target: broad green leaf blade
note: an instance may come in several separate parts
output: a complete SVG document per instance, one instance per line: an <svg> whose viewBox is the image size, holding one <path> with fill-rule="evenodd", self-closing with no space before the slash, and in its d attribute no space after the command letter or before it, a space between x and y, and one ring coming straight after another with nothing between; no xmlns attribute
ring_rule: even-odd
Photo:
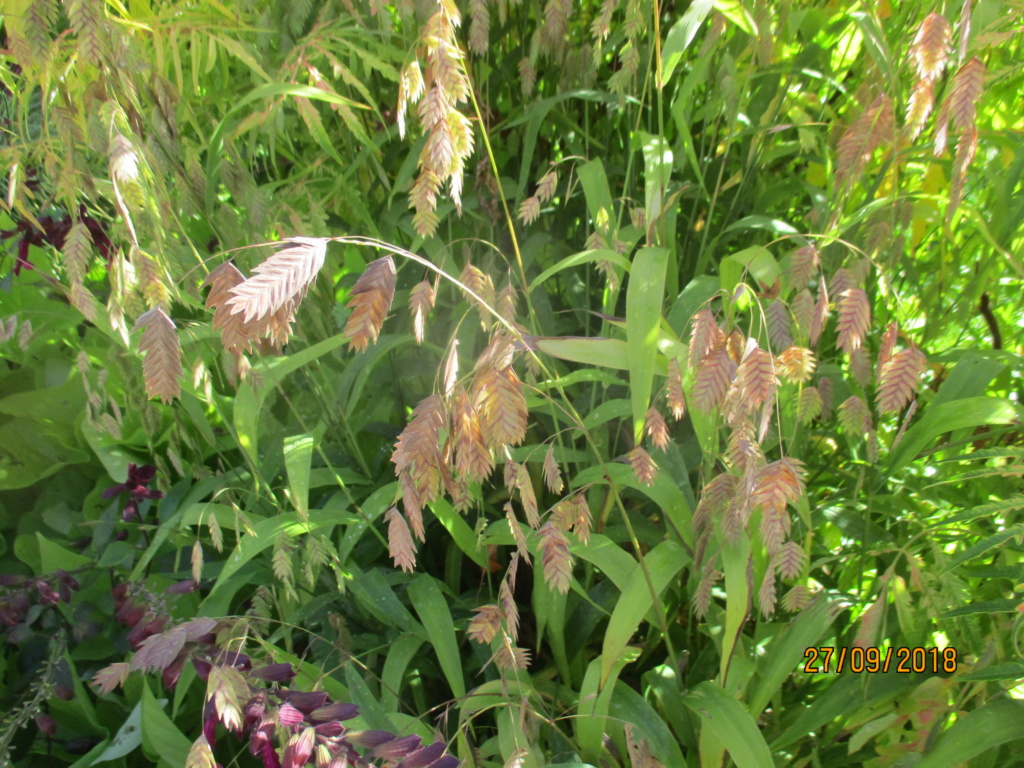
<svg viewBox="0 0 1024 768"><path fill-rule="evenodd" d="M670 582L689 560L686 550L679 544L667 539L644 556L651 583L650 587L639 563L635 565L623 592L616 605L604 636L602 650L601 687L605 687L613 666L632 637L637 631L642 620L654 604L655 596L661 594ZM652 595L651 586L656 594Z"/></svg>
<svg viewBox="0 0 1024 768"><path fill-rule="evenodd" d="M683 54L691 44L701 26L713 7L713 0L695 0L683 15L669 30L662 48L662 79L666 82L670 79Z"/></svg>
<svg viewBox="0 0 1024 768"><path fill-rule="evenodd" d="M147 684L143 684L141 704L141 735L144 751L151 756L161 758L171 765L184 765L192 745L190 741L181 731L162 709L168 701L164 699L157 700L150 691Z"/></svg>
<svg viewBox="0 0 1024 768"><path fill-rule="evenodd" d="M726 257L720 265L721 284L723 289L731 294L739 283L743 281L746 274L766 286L772 286L781 275L781 269L776 259L768 249L762 246L752 246L739 252Z"/></svg>
<svg viewBox="0 0 1024 768"><path fill-rule="evenodd" d="M684 704L695 713L703 728L708 728L719 742L724 744L738 768L773 768L771 753L756 723L744 706L713 681L704 681L683 696Z"/></svg>
<svg viewBox="0 0 1024 768"><path fill-rule="evenodd" d="M736 543L722 546L726 593L725 624L720 661L720 680L723 684L728 678L728 666L744 624L750 612L752 596L752 585L748 577L748 564L751 558L749 537L743 532Z"/></svg>
<svg viewBox="0 0 1024 768"><path fill-rule="evenodd" d="M624 272L628 272L630 268L630 261L615 251L608 249L594 249L579 252L564 258L542 272L531 282L527 292L532 292L537 288L542 285L554 275L568 268L582 264L600 261L608 261L622 268Z"/></svg>
<svg viewBox="0 0 1024 768"><path fill-rule="evenodd" d="M233 421L238 443L251 462L253 467L259 467L258 443L259 429L259 413L261 400L250 383L244 383L239 386L235 399L233 414Z"/></svg>
<svg viewBox="0 0 1024 768"><path fill-rule="evenodd" d="M1003 699L992 701L980 708L972 711L955 723L937 739L936 747L915 764L915 768L952 768L966 764L970 760L988 750L1008 742L1024 738L1024 701Z"/></svg>
<svg viewBox="0 0 1024 768"><path fill-rule="evenodd" d="M646 699L621 680L616 682L611 703L609 714L624 722L633 724L649 742L652 754L657 756L666 768L684 768L687 764L684 758L678 741L672 734L668 726Z"/></svg>
<svg viewBox="0 0 1024 768"><path fill-rule="evenodd" d="M959 429L975 427L983 425L1010 424L1024 418L1024 409L1010 400L1004 398L984 397L972 397L957 400L928 408L921 420L907 431L889 457L887 472L893 474L909 465L917 455L942 434Z"/></svg>
<svg viewBox="0 0 1024 768"><path fill-rule="evenodd" d="M427 574L420 574L410 583L408 591L414 608L422 623L454 696L458 698L465 696L466 692L462 666L452 618L447 603L437 582Z"/></svg>
<svg viewBox="0 0 1024 768"><path fill-rule="evenodd" d="M381 705L388 711L398 710L403 680L408 665L424 642L422 638L410 633L405 633L390 644L384 664L382 675Z"/></svg>
<svg viewBox="0 0 1024 768"><path fill-rule="evenodd" d="M621 370L629 370L628 346L626 342L618 339L578 337L535 337L530 341L540 351L555 357L568 361L611 368Z"/></svg>
<svg viewBox="0 0 1024 768"><path fill-rule="evenodd" d="M456 512L446 500L441 498L429 504L429 508L449 533L460 550L481 568L487 568L488 562L487 554L479 538L473 531L462 516Z"/></svg>
<svg viewBox="0 0 1024 768"><path fill-rule="evenodd" d="M658 346L668 253L666 248L644 247L639 250L634 259L627 290L626 315L627 357L629 364L634 436L634 445L641 445L645 420L652 390Z"/></svg>
<svg viewBox="0 0 1024 768"><path fill-rule="evenodd" d="M576 720L577 735L580 747L585 756L602 753L602 735L607 729L606 718L609 712L615 682L624 666L636 660L640 654L640 648L627 646L618 657L612 660L611 672L608 676L607 685L601 686L601 670L605 663L600 655L588 665L580 691L578 710L579 716Z"/></svg>
<svg viewBox="0 0 1024 768"><path fill-rule="evenodd" d="M759 666L760 675L757 686L749 701L749 710L754 717L759 716L775 693L799 666L806 649L815 645L838 615L837 606L823 598L819 598L810 605L806 606L773 643L768 646L766 656Z"/></svg>
<svg viewBox="0 0 1024 768"><path fill-rule="evenodd" d="M292 503L297 511L300 520L308 520L309 510L308 501L310 472L312 455L316 442L316 437L311 433L285 437L283 449L285 465L288 477Z"/></svg>

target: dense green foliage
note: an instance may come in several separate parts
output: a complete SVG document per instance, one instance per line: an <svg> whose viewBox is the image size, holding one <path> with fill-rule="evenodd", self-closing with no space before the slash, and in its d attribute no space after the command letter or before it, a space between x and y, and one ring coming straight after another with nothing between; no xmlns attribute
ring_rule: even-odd
<svg viewBox="0 0 1024 768"><path fill-rule="evenodd" d="M330 0L324 3L7 0L0 57L2 190L0 276L0 676L0 760L26 765L326 765L543 766L1013 766L1024 748L1023 406L1024 30L1017 1L935 3L714 0L657 4L647 0Z"/></svg>

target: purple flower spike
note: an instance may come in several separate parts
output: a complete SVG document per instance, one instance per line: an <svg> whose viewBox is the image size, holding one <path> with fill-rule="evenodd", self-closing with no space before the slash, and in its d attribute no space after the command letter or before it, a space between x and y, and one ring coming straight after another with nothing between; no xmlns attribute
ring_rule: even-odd
<svg viewBox="0 0 1024 768"><path fill-rule="evenodd" d="M295 674L293 667L290 663L280 663L263 666L252 670L250 677L270 682L275 682L280 683L292 678Z"/></svg>
<svg viewBox="0 0 1024 768"><path fill-rule="evenodd" d="M373 757L382 757L388 759L396 759L406 757L419 748L422 739L417 735L413 734L408 736L400 737L374 747L371 752Z"/></svg>
<svg viewBox="0 0 1024 768"><path fill-rule="evenodd" d="M349 703L336 702L316 709L309 714L309 719L314 723L324 723L332 721L344 721L352 719L358 715L359 709L357 705Z"/></svg>
<svg viewBox="0 0 1024 768"><path fill-rule="evenodd" d="M425 768L439 759L445 750L445 744L442 742L435 742L417 751L405 758L398 764L398 768Z"/></svg>

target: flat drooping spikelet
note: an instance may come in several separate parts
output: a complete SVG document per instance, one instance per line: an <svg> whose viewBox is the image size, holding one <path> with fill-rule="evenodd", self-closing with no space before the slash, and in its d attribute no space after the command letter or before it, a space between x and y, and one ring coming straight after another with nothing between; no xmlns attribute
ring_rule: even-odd
<svg viewBox="0 0 1024 768"><path fill-rule="evenodd" d="M691 368L696 368L701 361L724 339L724 334L718 326L710 310L704 309L697 312L693 318L692 332L689 350L689 363Z"/></svg>
<svg viewBox="0 0 1024 768"><path fill-rule="evenodd" d="M927 365L926 357L918 348L912 347L893 354L883 365L880 371L877 395L877 406L880 413L898 412L911 400L918 389L921 377Z"/></svg>
<svg viewBox="0 0 1024 768"><path fill-rule="evenodd" d="M455 468L461 479L471 482L485 480L490 474L493 468L493 459L484 440L479 418L467 392L460 386L455 391L451 417L455 457Z"/></svg>
<svg viewBox="0 0 1024 768"><path fill-rule="evenodd" d="M221 332L222 343L227 350L236 354L246 351L254 339L252 324L246 322L243 314L231 312L232 289L244 283L247 278L228 260L210 272L203 284L211 288L206 301L206 308L214 310L213 327Z"/></svg>
<svg viewBox="0 0 1024 768"><path fill-rule="evenodd" d="M652 485L657 474L658 469L657 465L650 456L642 447L638 445L633 448L628 455L629 462L633 471L634 476L638 482L648 486Z"/></svg>
<svg viewBox="0 0 1024 768"><path fill-rule="evenodd" d="M410 572L414 569L416 549L406 521L397 508L393 506L385 513L385 519L389 524L388 532L389 552L396 566L400 567L403 571Z"/></svg>
<svg viewBox="0 0 1024 768"><path fill-rule="evenodd" d="M794 383L805 382L809 381L816 367L816 360L813 352L807 348L794 346L783 351L778 359L780 372L783 377Z"/></svg>
<svg viewBox="0 0 1024 768"><path fill-rule="evenodd" d="M345 333L349 340L350 346L357 351L364 351L371 343L376 341L393 299L396 279L396 272L393 260L390 255L370 263L357 281L352 291L348 306L352 311L346 324Z"/></svg>
<svg viewBox="0 0 1024 768"><path fill-rule="evenodd" d="M815 245L805 245L798 249L792 254L790 266L790 281L794 288L799 291L806 288L811 278L819 267L820 261L820 255Z"/></svg>
<svg viewBox="0 0 1024 768"><path fill-rule="evenodd" d="M567 594L572 577L573 558L569 551L569 542L566 536L550 519L538 531L539 544L545 581L552 590Z"/></svg>
<svg viewBox="0 0 1024 768"><path fill-rule="evenodd" d="M699 411L706 413L720 406L727 392L736 367L726 350L725 345L721 344L716 349L705 356L698 366L695 374L692 395L692 405Z"/></svg>
<svg viewBox="0 0 1024 768"><path fill-rule="evenodd" d="M152 398L157 397L168 403L180 394L180 378L183 372L181 361L181 349L175 325L162 309L158 307L148 311L139 317L132 331L144 329L140 343L140 350L145 353L143 368L147 395Z"/></svg>
<svg viewBox="0 0 1024 768"><path fill-rule="evenodd" d="M932 12L922 21L909 52L921 80L934 81L941 75L948 58L952 29L947 19L938 13Z"/></svg>
<svg viewBox="0 0 1024 768"><path fill-rule="evenodd" d="M437 497L441 481L441 457L438 443L441 429L446 419L443 400L439 394L427 397L416 406L411 420L399 437L392 459L403 487L403 496L417 536L422 539L422 530L418 524L418 512L421 506Z"/></svg>
<svg viewBox="0 0 1024 768"><path fill-rule="evenodd" d="M686 411L686 401L682 381L681 369L679 359L674 357L669 360L668 367L668 380L666 390L666 401L672 412L673 418L677 420L683 417Z"/></svg>
<svg viewBox="0 0 1024 768"><path fill-rule="evenodd" d="M425 331L425 319L430 310L434 306L435 294L432 284L427 280L423 280L411 289L409 300L409 307L413 317L414 336L418 344L423 343Z"/></svg>
<svg viewBox="0 0 1024 768"><path fill-rule="evenodd" d="M645 419L647 431L653 445L657 448L663 451L667 450L670 442L670 438L667 425L665 420L658 409L652 405L647 411Z"/></svg>
<svg viewBox="0 0 1024 768"><path fill-rule="evenodd" d="M746 355L736 372L741 392L741 396L750 408L757 408L770 397L778 383L771 354L763 349L755 348Z"/></svg>
<svg viewBox="0 0 1024 768"><path fill-rule="evenodd" d="M323 238L311 238L295 237L282 242L282 248L254 269L254 275L243 283L231 289L230 310L233 314L243 313L246 322L263 317L280 309L291 299L303 296L324 264L327 240Z"/></svg>
<svg viewBox="0 0 1024 768"><path fill-rule="evenodd" d="M851 288L843 292L839 305L838 336L837 346L850 354L860 347L870 326L870 303L866 292L859 288Z"/></svg>
<svg viewBox="0 0 1024 768"><path fill-rule="evenodd" d="M548 446L543 463L543 476L545 484L549 491L554 494L560 494L563 488L563 482L560 471L559 465L554 455L554 445L553 443Z"/></svg>
<svg viewBox="0 0 1024 768"><path fill-rule="evenodd" d="M527 406L521 383L511 366L503 369L491 369L478 376L474 382L473 394L474 404L480 419L485 442L492 448L498 448L508 444L517 445L525 439L527 420Z"/></svg>

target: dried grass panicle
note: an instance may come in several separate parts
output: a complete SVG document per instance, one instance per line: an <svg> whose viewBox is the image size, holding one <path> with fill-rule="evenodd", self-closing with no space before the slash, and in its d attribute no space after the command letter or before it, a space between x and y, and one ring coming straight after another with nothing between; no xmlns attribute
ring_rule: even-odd
<svg viewBox="0 0 1024 768"><path fill-rule="evenodd" d="M345 334L349 339L350 346L357 351L363 351L378 338L381 328L389 310L394 296L396 280L396 272L393 260L390 255L369 263L354 286L347 306L352 310L346 325Z"/></svg>
<svg viewBox="0 0 1024 768"><path fill-rule="evenodd" d="M531 659L529 650L505 643L500 646L492 657L493 661L500 671L513 672L528 669Z"/></svg>
<svg viewBox="0 0 1024 768"><path fill-rule="evenodd" d="M496 309L499 316L511 325L516 322L517 310L517 292L513 285L509 281L499 294L496 301Z"/></svg>
<svg viewBox="0 0 1024 768"><path fill-rule="evenodd" d="M522 384L510 366L505 368L488 370L474 380L473 393L474 405L479 416L485 440L489 447L497 449L507 445L518 445L525 439L528 412Z"/></svg>
<svg viewBox="0 0 1024 768"><path fill-rule="evenodd" d="M814 314L815 301L809 290L805 288L795 295L790 304L790 309L794 324L793 328L796 335L801 341L809 337L810 329Z"/></svg>
<svg viewBox="0 0 1024 768"><path fill-rule="evenodd" d="M497 605L489 604L474 609L475 615L470 622L467 632L467 636L478 643L485 645L490 643L500 630L501 610Z"/></svg>
<svg viewBox="0 0 1024 768"><path fill-rule="evenodd" d="M840 140L837 149L836 180L841 184L850 181L863 164L870 160L873 153L881 146L892 143L894 132L894 118L892 101L887 95L881 95L850 126Z"/></svg>
<svg viewBox="0 0 1024 768"><path fill-rule="evenodd" d="M986 66L976 57L971 57L957 72L952 79L947 100L949 107L949 114L955 128L960 131L966 131L976 127L977 102L983 92L988 73Z"/></svg>
<svg viewBox="0 0 1024 768"><path fill-rule="evenodd" d="M927 366L927 358L916 346L895 353L881 366L877 395L877 406L880 413L899 412L914 396L919 389L921 377Z"/></svg>
<svg viewBox="0 0 1024 768"><path fill-rule="evenodd" d="M702 360L724 341L724 334L715 321L714 316L710 310L702 309L695 314L692 321L692 331L689 349L689 362L690 368L696 368Z"/></svg>
<svg viewBox="0 0 1024 768"><path fill-rule="evenodd" d="M549 491L553 494L560 494L564 486L559 466L554 454L554 445L553 443L548 446L542 466L544 482Z"/></svg>
<svg viewBox="0 0 1024 768"><path fill-rule="evenodd" d="M637 445L628 453L628 460L633 471L634 477L638 482L648 486L652 485L657 474L658 466L642 446Z"/></svg>
<svg viewBox="0 0 1024 768"><path fill-rule="evenodd" d="M514 643L518 638L519 625L520 619L518 609L514 596L514 574L515 566L518 561L518 555L514 555L513 561L501 582L499 588L499 599L502 609L502 614L505 620L507 631Z"/></svg>
<svg viewBox="0 0 1024 768"><path fill-rule="evenodd" d="M898 324L894 320L887 325L881 340L877 362L877 367L880 372L885 364L893 354L898 336Z"/></svg>
<svg viewBox="0 0 1024 768"><path fill-rule="evenodd" d="M419 158L420 171L410 195L410 205L415 211L413 222L418 234L427 238L433 234L439 221L436 211L437 194L444 183L448 183L451 196L460 214L464 165L473 150L473 135L471 123L458 109L459 103L469 100L470 85L463 68L464 57L459 47L455 31L462 21L454 0L439 0L433 13L420 32L421 54L427 62L426 77L418 68L407 67L400 80L398 109L400 133L404 133L404 118L409 104L418 102L418 118L427 138ZM485 19L489 22L489 14L482 0L476 4L471 44L478 46L486 40Z"/></svg>
<svg viewBox="0 0 1024 768"><path fill-rule="evenodd" d="M822 414L823 408L823 402L819 391L816 387L810 386L804 388L800 393L797 403L797 418L801 424L806 425L812 422Z"/></svg>
<svg viewBox="0 0 1024 768"><path fill-rule="evenodd" d="M506 502L503 508L519 555L529 564L530 560L525 533L519 523L515 515L511 502Z"/></svg>
<svg viewBox="0 0 1024 768"><path fill-rule="evenodd" d="M652 405L647 412L645 418L647 432L653 445L660 450L664 451L668 449L670 442L670 437L666 421L658 409Z"/></svg>
<svg viewBox="0 0 1024 768"><path fill-rule="evenodd" d="M409 297L409 306L413 319L414 336L418 345L423 343L425 332L425 320L435 302L435 289L429 280L425 279L411 289Z"/></svg>
<svg viewBox="0 0 1024 768"><path fill-rule="evenodd" d="M784 378L793 383L804 383L810 380L816 367L816 361L813 351L803 347L793 346L784 350L778 357L779 371Z"/></svg>
<svg viewBox="0 0 1024 768"><path fill-rule="evenodd" d="M147 395L151 398L159 397L163 402L169 402L180 395L180 379L183 373L180 343L175 325L162 308L158 307L145 312L138 319L132 331L143 330L140 342L140 350L145 353L143 369Z"/></svg>
<svg viewBox="0 0 1024 768"><path fill-rule="evenodd" d="M686 400L683 388L681 366L678 358L672 357L668 363L668 371L666 391L666 401L675 420L680 420L686 413Z"/></svg>
<svg viewBox="0 0 1024 768"><path fill-rule="evenodd" d="M806 565L807 559L804 548L794 541L786 541L779 549L773 558L773 567L780 577L787 580L797 578L801 573Z"/></svg>
<svg viewBox="0 0 1024 768"><path fill-rule="evenodd" d="M765 574L761 585L758 592L758 606L760 611L763 616L768 617L774 615L777 601L776 584L774 576L770 572Z"/></svg>
<svg viewBox="0 0 1024 768"><path fill-rule="evenodd" d="M788 309L784 302L779 299L773 299L765 311L771 349L775 351L782 350L791 346L793 342L792 331L792 320Z"/></svg>
<svg viewBox="0 0 1024 768"><path fill-rule="evenodd" d="M755 347L744 357L737 370L737 380L739 385L740 395L749 408L755 409L771 397L778 383L775 371L775 364L772 355L767 351Z"/></svg>
<svg viewBox="0 0 1024 768"><path fill-rule="evenodd" d="M782 606L784 610L790 613L796 613L802 610L810 601L811 596L809 590L806 585L801 584L797 584L790 589L782 599Z"/></svg>
<svg viewBox="0 0 1024 768"><path fill-rule="evenodd" d="M872 428L871 414L866 404L858 396L851 396L839 406L839 421L845 432L851 435L862 436L868 433Z"/></svg>
<svg viewBox="0 0 1024 768"><path fill-rule="evenodd" d="M520 500L527 518L528 525L535 530L539 527L540 523L538 506L532 480L526 463L518 465L515 477L515 484L520 496Z"/></svg>
<svg viewBox="0 0 1024 768"><path fill-rule="evenodd" d="M232 297L231 290L245 282L246 277L228 260L210 272L202 286L211 288L206 301L206 308L214 310L213 327L221 332L222 345L230 352L237 355L247 351L255 339L253 324L246 322L243 314L233 314L228 303Z"/></svg>
<svg viewBox="0 0 1024 768"><path fill-rule="evenodd" d="M301 300L323 266L326 254L327 239L296 237L282 241L282 247L254 269L254 275L244 282L230 289L231 296L228 305L232 314L243 313L246 322L260 319L279 310L292 300Z"/></svg>
<svg viewBox="0 0 1024 768"><path fill-rule="evenodd" d="M863 342L870 327L871 317L870 302L866 292L860 288L850 288L843 292L839 303L838 336L837 346L849 354L860 347Z"/></svg>
<svg viewBox="0 0 1024 768"><path fill-rule="evenodd" d="M385 514L385 521L389 523L388 530L389 552L396 566L407 572L412 572L415 567L415 561L416 547L405 519L396 507L392 506Z"/></svg>
<svg viewBox="0 0 1024 768"><path fill-rule="evenodd" d="M447 417L442 396L435 394L427 397L416 406L411 420L399 437L392 459L401 484L407 514L419 539L424 540L420 512L422 505L436 498L442 481L442 458L439 448L440 431Z"/></svg>
<svg viewBox="0 0 1024 768"><path fill-rule="evenodd" d="M545 580L550 588L563 594L567 594L571 581L574 558L569 551L569 542L564 532L557 527L550 519L538 530L538 537L542 563L542 568Z"/></svg>
<svg viewBox="0 0 1024 768"><path fill-rule="evenodd" d="M940 14L932 12L921 23L909 51L910 57L915 66L919 79L925 81L935 81L940 77L948 60L952 35L952 28L948 20Z"/></svg>
<svg viewBox="0 0 1024 768"><path fill-rule="evenodd" d="M702 573L693 597L694 614L698 618L703 618L707 613L710 605L714 584L722 577L720 572L707 565Z"/></svg>
<svg viewBox="0 0 1024 768"><path fill-rule="evenodd" d="M482 481L489 477L494 467L493 458L485 442L479 418L468 394L460 385L455 391L451 412L452 432L454 445L455 469L461 479L468 482Z"/></svg>
<svg viewBox="0 0 1024 768"><path fill-rule="evenodd" d="M873 373L871 359L866 348L861 346L849 354L848 365L855 381L862 388L867 388L870 384L873 377Z"/></svg>
<svg viewBox="0 0 1024 768"><path fill-rule="evenodd" d="M720 345L704 357L697 367L694 379L692 394L692 404L695 409L701 412L706 413L720 407L727 393L736 370L736 365L728 353L724 344Z"/></svg>
<svg viewBox="0 0 1024 768"><path fill-rule="evenodd" d="M799 248L792 253L789 273L791 285L798 291L806 288L814 274L820 265L820 254L816 246L809 244Z"/></svg>

